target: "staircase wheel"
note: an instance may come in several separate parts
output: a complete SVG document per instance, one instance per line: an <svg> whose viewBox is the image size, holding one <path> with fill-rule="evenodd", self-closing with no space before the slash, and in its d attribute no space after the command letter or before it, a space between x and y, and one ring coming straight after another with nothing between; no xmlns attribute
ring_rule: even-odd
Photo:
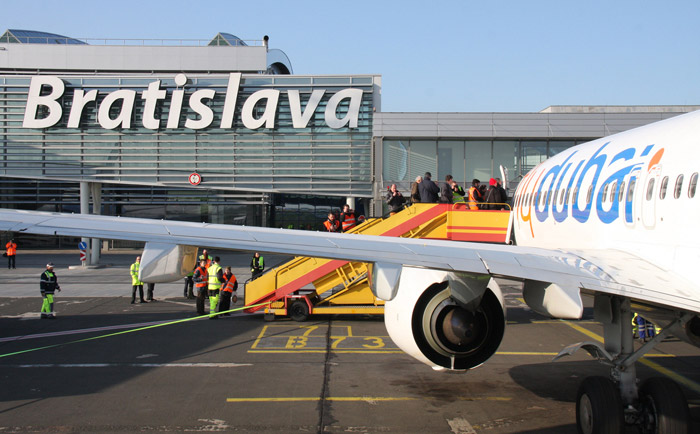
<svg viewBox="0 0 700 434"><path fill-rule="evenodd" d="M306 321L309 317L309 309L307 303L303 300L295 300L291 305L288 311L289 315L293 320L298 322L302 322Z"/></svg>

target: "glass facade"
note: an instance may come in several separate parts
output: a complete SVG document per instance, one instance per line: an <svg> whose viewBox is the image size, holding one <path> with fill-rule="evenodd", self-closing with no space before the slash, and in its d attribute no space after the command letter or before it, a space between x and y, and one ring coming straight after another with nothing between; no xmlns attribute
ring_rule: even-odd
<svg viewBox="0 0 700 434"><path fill-rule="evenodd" d="M532 168L550 156L575 145L590 140L590 137L577 140L433 140L418 139L414 140L384 138L382 142L382 183L384 188L394 182L403 193L410 192L410 186L417 176L421 176L427 171L431 172L434 180L442 182L449 173L462 186L467 187L475 177L486 183L490 177L501 177L500 166L507 168L512 188Z"/></svg>
<svg viewBox="0 0 700 434"><path fill-rule="evenodd" d="M0 77L0 137L2 141L0 175L49 177L62 180L128 183L187 187L189 173L198 172L202 178L202 187L243 191L267 190L276 192L363 197L371 197L371 159L372 117L374 101L372 76L362 83L352 77L282 77L279 84L270 76L243 76L238 94L231 128L220 128L227 91L228 77L224 75L189 76L184 90L183 103L177 128L166 128L171 123L173 91L179 89L170 74L145 78L59 76L66 84L66 91L60 101L64 110L62 122L48 128L22 128L31 77ZM136 91L130 126L106 129L98 121L98 109L111 93L124 89ZM327 122L326 106L335 93L344 89L362 89L356 127L331 128ZM280 92L277 105L262 97L249 111L255 121L274 113L274 128L245 126L242 120L243 105L255 92L271 89ZM287 91L299 91L302 111L313 91L318 89L325 92L314 112L309 117L304 127L295 127ZM142 122L145 104L140 96L157 79L165 96L157 105L154 115L161 127L155 129L145 128ZM193 94L203 90L212 92L214 97L202 101L211 112L211 125L201 129L185 128L187 120L201 120L201 114L185 108ZM66 128L66 122L75 90L98 91L97 101L86 104L78 128ZM350 109L350 99L342 99L333 115L342 119ZM118 119L120 104L111 105L110 120Z"/></svg>
<svg viewBox="0 0 700 434"><path fill-rule="evenodd" d="M58 77L65 85L65 91L57 101L63 116L52 126L41 128L25 128L25 116L33 75L1 75L0 83L0 207L79 211L78 191L81 180L103 184L103 212L107 214L286 227L306 227L308 218L291 217L284 204L289 203L296 213L326 213L331 205L337 208L346 197L369 198L372 194L372 124L378 78L374 76L288 76L242 75L237 91L231 91L229 74L186 74L186 84L176 83L175 74L133 75L82 75L42 72L42 76ZM90 91L97 91L97 98L85 103L76 128L68 127L78 92L88 95ZM159 80L158 91L162 93L151 112L158 128L146 128L148 113L145 94ZM45 100L37 109L35 119L40 121L50 115L51 109ZM133 93L132 106L126 97L111 104L104 102L125 90ZM356 108L351 97L331 99L347 91L362 91ZM201 175L202 183L196 187L189 184L188 177L193 171ZM106 128L102 105L110 121L123 123L115 128ZM224 121L227 103L232 109L230 128ZM186 127L187 123L205 122L210 113L206 127ZM299 94L297 106L292 105L290 93ZM58 194L50 196L37 193L45 188ZM329 118L336 121L347 120L343 126L331 125ZM48 94L52 87L43 84L41 96ZM197 95L207 95L199 99L202 107L196 105ZM317 96L317 105L312 104L313 95ZM354 112L357 124L351 124ZM182 95L177 103L176 92Z"/></svg>

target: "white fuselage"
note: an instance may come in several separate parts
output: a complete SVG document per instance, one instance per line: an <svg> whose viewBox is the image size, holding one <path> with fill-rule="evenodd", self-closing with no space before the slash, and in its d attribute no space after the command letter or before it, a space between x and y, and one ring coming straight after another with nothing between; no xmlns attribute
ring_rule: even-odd
<svg viewBox="0 0 700 434"><path fill-rule="evenodd" d="M515 195L513 231L518 245L569 250L586 249L623 251L634 255L692 282L698 282L696 266L700 265L700 232L695 224L700 218L700 192L696 191L700 161L700 111L698 111L573 147L543 162L526 175L520 183Z"/></svg>

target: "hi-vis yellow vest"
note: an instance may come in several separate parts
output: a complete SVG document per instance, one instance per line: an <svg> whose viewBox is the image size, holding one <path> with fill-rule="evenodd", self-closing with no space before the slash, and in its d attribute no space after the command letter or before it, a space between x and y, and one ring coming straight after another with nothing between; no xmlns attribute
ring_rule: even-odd
<svg viewBox="0 0 700 434"><path fill-rule="evenodd" d="M218 276L218 272L223 268L217 263L212 263L208 270L208 274L209 278L208 283L208 290L219 290L223 283L219 281Z"/></svg>
<svg viewBox="0 0 700 434"><path fill-rule="evenodd" d="M140 263L136 262L136 263L132 264L130 269L132 278L132 286L144 285L143 284L143 282L139 281L138 276L139 278L139 275Z"/></svg>

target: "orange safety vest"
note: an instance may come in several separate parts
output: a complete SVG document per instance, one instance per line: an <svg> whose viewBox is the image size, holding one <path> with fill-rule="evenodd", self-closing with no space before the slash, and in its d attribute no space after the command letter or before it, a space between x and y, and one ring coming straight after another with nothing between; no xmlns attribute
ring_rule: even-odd
<svg viewBox="0 0 700 434"><path fill-rule="evenodd" d="M12 256L16 255L16 251L17 245L16 243L8 242L6 245L7 252L6 252L8 256Z"/></svg>
<svg viewBox="0 0 700 434"><path fill-rule="evenodd" d="M324 225L329 232L337 232L339 227L339 223L338 220L333 220L333 222L329 221L331 220L325 220Z"/></svg>
<svg viewBox="0 0 700 434"><path fill-rule="evenodd" d="M234 290L235 285L236 287L237 280L234 274L231 274L230 278L225 282L222 291L232 293Z"/></svg>
<svg viewBox="0 0 700 434"><path fill-rule="evenodd" d="M475 187L470 187L468 193L468 199L469 199L467 204L470 210L478 210L478 205L477 207L478 202L477 198L475 195L475 191L479 190Z"/></svg>
<svg viewBox="0 0 700 434"><path fill-rule="evenodd" d="M211 265L212 261L212 257L209 255L208 254L206 258L203 257L205 256L201 255L200 254L198 262L204 259L206 260L206 268L208 269Z"/></svg>
<svg viewBox="0 0 700 434"><path fill-rule="evenodd" d="M354 213L345 213L344 215L343 213L344 218L342 224L343 233L353 228L356 224L356 219Z"/></svg>
<svg viewBox="0 0 700 434"><path fill-rule="evenodd" d="M196 269L200 271L200 279L199 281L195 283L195 286L199 288L204 287L208 287L208 277L207 270L202 268L201 266Z"/></svg>

